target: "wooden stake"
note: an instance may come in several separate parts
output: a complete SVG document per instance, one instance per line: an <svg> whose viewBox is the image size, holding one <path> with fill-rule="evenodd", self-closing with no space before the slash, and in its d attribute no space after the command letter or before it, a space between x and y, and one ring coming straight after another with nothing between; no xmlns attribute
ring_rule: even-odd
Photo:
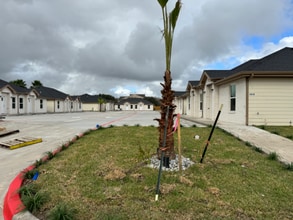
<svg viewBox="0 0 293 220"><path fill-rule="evenodd" d="M178 154L179 166L179 170L181 174L182 171L182 161L181 146L181 133L180 118L180 114L177 114L178 126L177 130L178 128Z"/></svg>

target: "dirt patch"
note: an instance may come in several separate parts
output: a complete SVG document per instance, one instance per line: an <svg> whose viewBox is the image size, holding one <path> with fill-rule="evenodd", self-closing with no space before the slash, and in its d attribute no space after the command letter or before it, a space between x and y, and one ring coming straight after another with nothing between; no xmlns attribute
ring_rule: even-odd
<svg viewBox="0 0 293 220"><path fill-rule="evenodd" d="M108 174L105 175L104 179L107 180L116 180L120 179L120 180L126 177L126 173L123 170L119 169L113 169L115 170L111 170Z"/></svg>
<svg viewBox="0 0 293 220"><path fill-rule="evenodd" d="M208 191L212 194L216 196L218 196L220 193L220 189L216 187L211 187L207 189L209 190Z"/></svg>
<svg viewBox="0 0 293 220"><path fill-rule="evenodd" d="M176 184L162 184L160 188L160 192L163 194L167 194L174 190L176 188Z"/></svg>
<svg viewBox="0 0 293 220"><path fill-rule="evenodd" d="M181 183L185 184L189 186L192 186L194 183L192 181L185 177L181 176L180 175L180 179L179 179Z"/></svg>

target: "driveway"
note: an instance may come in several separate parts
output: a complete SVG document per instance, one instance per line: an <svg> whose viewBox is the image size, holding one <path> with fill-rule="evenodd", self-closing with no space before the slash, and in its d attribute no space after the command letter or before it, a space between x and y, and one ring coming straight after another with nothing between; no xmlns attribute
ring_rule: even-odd
<svg viewBox="0 0 293 220"><path fill-rule="evenodd" d="M114 126L133 125L149 126L151 125L158 126L158 122L152 119L160 117L159 112L151 111L136 112L132 111L117 111L113 112L93 112L71 113L34 115L16 116L9 116L0 122L0 127L4 127L8 130L18 130L21 132L15 134L0 138L0 142L22 137L27 137L42 138L43 141L40 143L13 150L6 149L0 147L0 220L2 217L3 202L5 195L10 183L19 172L41 158L46 152L54 150L58 147L70 140L77 134L81 133L89 129L94 128L98 125L103 126L116 125ZM181 122L185 126L190 126L196 123L182 120Z"/></svg>

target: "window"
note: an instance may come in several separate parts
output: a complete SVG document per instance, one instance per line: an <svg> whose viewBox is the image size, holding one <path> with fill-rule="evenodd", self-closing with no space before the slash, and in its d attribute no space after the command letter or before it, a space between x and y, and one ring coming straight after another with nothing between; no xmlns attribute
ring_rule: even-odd
<svg viewBox="0 0 293 220"><path fill-rule="evenodd" d="M19 98L19 108L22 109L23 109L23 98Z"/></svg>
<svg viewBox="0 0 293 220"><path fill-rule="evenodd" d="M40 99L40 109L43 109L43 101L44 100Z"/></svg>
<svg viewBox="0 0 293 220"><path fill-rule="evenodd" d="M130 109L133 109L133 105L130 105Z"/></svg>
<svg viewBox="0 0 293 220"><path fill-rule="evenodd" d="M235 111L236 109L236 85L230 85L230 111Z"/></svg>
<svg viewBox="0 0 293 220"><path fill-rule="evenodd" d="M188 96L188 108L190 111L190 96Z"/></svg>
<svg viewBox="0 0 293 220"><path fill-rule="evenodd" d="M150 109L150 105L148 105L148 109Z"/></svg>
<svg viewBox="0 0 293 220"><path fill-rule="evenodd" d="M12 97L12 109L15 109L16 107L16 98L14 97Z"/></svg>
<svg viewBox="0 0 293 220"><path fill-rule="evenodd" d="M71 102L71 109L73 109L73 102Z"/></svg>
<svg viewBox="0 0 293 220"><path fill-rule="evenodd" d="M135 105L135 109L137 109L137 105Z"/></svg>
<svg viewBox="0 0 293 220"><path fill-rule="evenodd" d="M200 96L200 110L203 110L203 93L201 93Z"/></svg>
<svg viewBox="0 0 293 220"><path fill-rule="evenodd" d="M57 101L57 109L61 108L60 107L60 101Z"/></svg>

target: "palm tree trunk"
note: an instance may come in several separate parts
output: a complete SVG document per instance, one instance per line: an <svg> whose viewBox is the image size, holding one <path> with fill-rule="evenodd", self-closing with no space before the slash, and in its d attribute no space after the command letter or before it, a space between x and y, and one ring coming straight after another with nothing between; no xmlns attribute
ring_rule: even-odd
<svg viewBox="0 0 293 220"><path fill-rule="evenodd" d="M156 119L159 123L159 146L157 151L157 155L160 160L162 150L166 151L165 152L165 157L170 159L174 159L175 157L174 146L174 138L172 133L173 125L174 112L176 107L173 103L174 97L174 92L171 88L172 80L171 76L171 72L168 70L165 71L164 80L164 84L161 83L161 84L163 88L161 91L162 96L160 110L161 108L161 117L160 119ZM163 146L164 140L164 133L165 125L167 110L167 106L169 106L168 120L167 127L167 134L166 139L165 146Z"/></svg>

